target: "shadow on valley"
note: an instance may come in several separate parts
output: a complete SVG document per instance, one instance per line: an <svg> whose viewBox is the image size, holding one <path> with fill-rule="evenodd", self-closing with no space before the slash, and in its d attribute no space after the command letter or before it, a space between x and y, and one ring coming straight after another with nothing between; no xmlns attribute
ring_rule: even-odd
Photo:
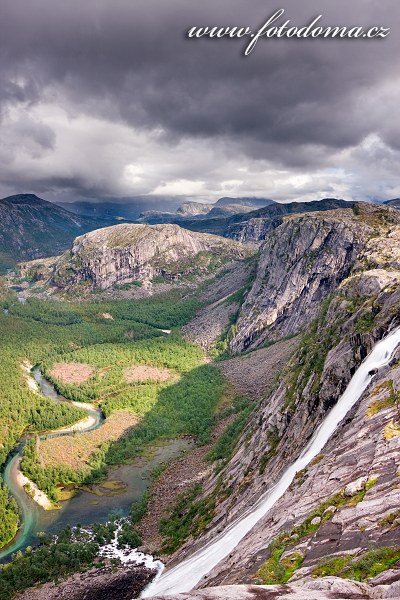
<svg viewBox="0 0 400 600"><path fill-rule="evenodd" d="M144 415L138 425L134 427L122 438L111 443L104 456L105 462L109 464L116 464L129 460L140 453L144 446L163 438L170 438L188 435L194 438L201 445L209 441L212 428L215 422L215 411L223 396L224 384L221 374L214 366L206 364L198 367L182 375L176 383L159 389L155 403ZM134 408L125 403L118 408Z"/></svg>

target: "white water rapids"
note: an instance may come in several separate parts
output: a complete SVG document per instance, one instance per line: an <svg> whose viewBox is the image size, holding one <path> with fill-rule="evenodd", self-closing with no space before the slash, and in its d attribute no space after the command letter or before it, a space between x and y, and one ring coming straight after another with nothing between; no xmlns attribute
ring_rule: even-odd
<svg viewBox="0 0 400 600"><path fill-rule="evenodd" d="M388 364L395 350L400 343L400 328L396 328L378 343L356 371L343 394L316 430L299 457L292 465L287 468L276 484L260 497L254 506L250 507L245 514L241 516L202 548L173 568L165 570L142 592L141 598L146 598L157 595L187 592L194 588L199 581L233 550L244 537L284 494L293 480L297 472L305 468L321 451L345 416L360 398L371 381L376 369L382 368Z"/></svg>

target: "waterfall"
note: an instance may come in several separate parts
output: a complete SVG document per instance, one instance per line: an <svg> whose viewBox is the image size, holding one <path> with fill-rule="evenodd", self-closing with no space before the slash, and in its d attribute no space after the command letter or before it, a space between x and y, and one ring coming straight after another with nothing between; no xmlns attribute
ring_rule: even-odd
<svg viewBox="0 0 400 600"><path fill-rule="evenodd" d="M297 472L305 468L321 451L346 415L360 398L368 386L377 370L389 364L392 356L400 342L400 328L396 328L377 344L356 371L343 394L318 427L302 452L295 462L286 469L276 484L263 494L253 506L223 531L190 556L173 568L164 570L142 593L141 598L146 598L156 595L187 592L194 588L199 581L233 550L244 537L284 494L292 482Z"/></svg>

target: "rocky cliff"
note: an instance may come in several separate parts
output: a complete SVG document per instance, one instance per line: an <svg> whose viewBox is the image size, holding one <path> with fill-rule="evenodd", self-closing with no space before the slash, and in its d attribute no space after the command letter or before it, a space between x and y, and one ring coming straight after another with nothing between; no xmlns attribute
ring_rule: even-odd
<svg viewBox="0 0 400 600"><path fill-rule="evenodd" d="M342 423L322 452L304 471L298 473L296 479L283 497L242 541L229 557L220 563L201 585L244 583L284 583L289 578L291 583L303 585L307 580L330 575L348 578L365 577L372 585L385 582L378 575L386 569L389 581L399 579L398 565L400 557L399 470L400 424L397 400L400 389L399 350L390 367L381 373L359 403ZM328 410L344 390L356 366L386 329L398 323L399 292L390 295L390 288L383 288L378 296L383 305L382 314L370 331L359 333L356 327L363 315L351 316L350 305L346 309L349 319L345 321L343 301L336 300L314 340L314 351L300 346L297 355L286 370L275 392L263 400L255 412L231 462L220 476L230 485L229 498L218 503L213 525L206 535L212 536L246 508L253 505L259 495L276 481L282 471L299 453ZM327 352L323 337L327 327L336 327ZM204 484L208 492L215 488L216 482L211 480ZM317 360L324 366L317 368Z"/></svg>
<svg viewBox="0 0 400 600"><path fill-rule="evenodd" d="M161 277L167 280L174 280L184 276L211 272L217 267L230 260L244 258L249 255L249 250L237 242L210 235L190 232L175 225L162 225L122 224L113 227L97 230L75 240L71 251L64 254L56 264L52 277L53 283L61 288L85 282L95 289L106 289L116 284L130 283L135 281L146 282L156 277Z"/></svg>
<svg viewBox="0 0 400 600"><path fill-rule="evenodd" d="M327 413L343 393L356 369L375 344L390 329L400 325L400 223L394 211L370 207L354 211L289 219L283 224L282 235L266 241L268 260L260 260L260 275L268 272L265 286L255 280L253 303L257 295L266 302L273 290L269 277L291 304L287 314L295 329L301 325L304 330L296 351L271 389L261 393L251 416L230 460L203 478L202 503L213 499L211 521L198 540L190 539L173 557L172 563L180 561L230 525L272 487L287 466L295 460ZM400 474L399 467L400 445L400 349L397 350L390 365L376 374L372 384L343 421L321 452L296 478L286 493L229 554L198 585L209 589L203 597L219 598L216 586L238 584L275 584L273 588L236 587L237 596L266 598L285 597L314 598L397 597L399 588L389 584L400 579ZM294 283L301 282L296 293L286 295L286 287ZM270 350L271 356L278 352L272 344L269 349L256 350L251 356ZM308 321L298 321L301 310L308 314ZM277 336L283 332L275 316L275 331ZM340 582L337 577L365 583ZM234 359L241 360L245 370L248 357ZM242 319L248 307L247 300L242 309ZM309 302L302 302L303 293L308 294ZM230 588L219 588L221 593L230 593ZM248 319L248 323L256 321L253 312ZM297 253L293 259L284 249ZM296 249L289 240L297 238ZM309 271L302 269L312 260ZM197 597L195 592L184 597Z"/></svg>
<svg viewBox="0 0 400 600"><path fill-rule="evenodd" d="M400 223L397 211L364 204L349 209L286 217L281 225L268 233L261 249L255 281L242 307L236 326L236 331L230 342L231 351L236 352L259 346L265 342L296 333L315 318L322 300L330 295L350 273L362 268L361 258L365 261L379 239L390 255L389 260L393 263L392 245L387 237ZM386 254L383 246L378 253L381 258Z"/></svg>

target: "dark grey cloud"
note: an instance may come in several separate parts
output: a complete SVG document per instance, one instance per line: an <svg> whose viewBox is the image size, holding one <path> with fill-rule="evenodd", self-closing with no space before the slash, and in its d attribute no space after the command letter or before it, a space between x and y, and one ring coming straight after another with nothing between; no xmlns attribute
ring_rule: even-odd
<svg viewBox="0 0 400 600"><path fill-rule="evenodd" d="M206 0L199 6L189 0L78 0L62 3L51 0L0 0L0 127L6 132L0 145L0 156L12 156L3 178L7 188L30 185L54 193L68 191L73 195L98 196L146 193L188 189L187 195L217 194L225 190L262 191L284 198L324 190L374 194L374 179L387 180L388 190L397 190L393 166L399 151L399 124L400 78L398 72L400 33L396 28L400 15L398 0L386 0L384 8L374 0L335 1L315 0L286 0L279 5L263 0ZM393 32L386 40L297 40L260 40L251 56L243 57L244 42L229 40L187 40L184 34L190 26L219 25L258 26L280 6L295 25L306 25L319 13L325 25L391 26ZM365 190L359 190L361 175L365 180Z"/></svg>

